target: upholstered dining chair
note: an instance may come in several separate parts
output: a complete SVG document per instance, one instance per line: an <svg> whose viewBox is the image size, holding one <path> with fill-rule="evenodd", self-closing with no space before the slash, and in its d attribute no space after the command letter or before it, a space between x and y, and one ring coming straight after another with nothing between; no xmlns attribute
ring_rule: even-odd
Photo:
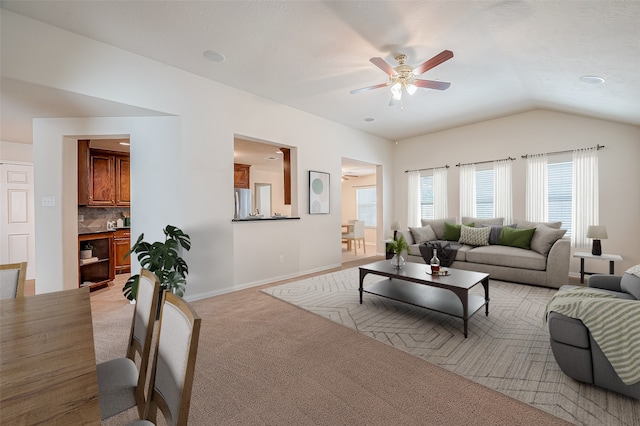
<svg viewBox="0 0 640 426"><path fill-rule="evenodd" d="M125 357L111 360L97 364L97 370L100 412L102 421L137 405L140 418L144 415L146 403L145 390L154 327L159 299L160 283L157 277L151 272L143 268L140 273L135 308L131 325L129 341Z"/></svg>
<svg viewBox="0 0 640 426"><path fill-rule="evenodd" d="M353 245L355 254L357 255L357 245L362 241L364 253L366 254L366 247L364 233L364 221L357 220L353 222L353 226L351 232L342 235L343 240L347 240L349 249L350 249L350 245Z"/></svg>
<svg viewBox="0 0 640 426"><path fill-rule="evenodd" d="M3 299L20 298L24 297L24 291L26 275L27 262L23 262L19 263L5 264L0 265L0 300Z"/></svg>
<svg viewBox="0 0 640 426"><path fill-rule="evenodd" d="M187 425L200 331L201 319L189 304L180 297L170 292L164 292L159 323L159 331L155 347L155 354L152 367L146 415L140 420L133 423L133 425L153 425L157 420L158 409L165 418L167 424L174 426Z"/></svg>

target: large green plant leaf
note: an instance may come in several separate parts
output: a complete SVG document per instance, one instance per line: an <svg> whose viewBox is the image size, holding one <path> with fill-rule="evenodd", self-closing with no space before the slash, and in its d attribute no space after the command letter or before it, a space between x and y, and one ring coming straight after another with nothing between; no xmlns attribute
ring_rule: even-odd
<svg viewBox="0 0 640 426"><path fill-rule="evenodd" d="M183 295L186 285L186 277L188 273L188 267L185 261L180 256L180 247L188 251L191 247L190 236L175 226L167 225L164 230L165 241L151 243L144 241L144 234L140 235L124 258L135 252L139 262L142 267L154 273L160 281L162 289L169 290L181 296ZM123 287L123 294L130 300L136 298L139 275L133 275Z"/></svg>

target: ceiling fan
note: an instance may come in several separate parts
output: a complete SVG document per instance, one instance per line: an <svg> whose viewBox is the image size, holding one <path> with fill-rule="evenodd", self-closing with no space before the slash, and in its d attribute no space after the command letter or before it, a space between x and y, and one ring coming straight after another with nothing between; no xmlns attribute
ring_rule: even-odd
<svg viewBox="0 0 640 426"><path fill-rule="evenodd" d="M358 175L348 174L344 173L343 175L342 173L341 180L343 181L347 181L352 178L356 178L360 177Z"/></svg>
<svg viewBox="0 0 640 426"><path fill-rule="evenodd" d="M370 90L388 86L391 86L391 91L392 97L389 106L395 105L401 100L403 89L410 95L414 94L418 87L429 89L441 90L445 90L449 88L452 83L429 80L417 79L416 77L420 75L453 57L453 51L445 50L434 57L415 67L410 66L405 64L406 55L401 54L396 57L399 66L393 67L380 57L374 57L369 60L371 62L385 72L390 77L388 82L353 90L349 93L355 94Z"/></svg>

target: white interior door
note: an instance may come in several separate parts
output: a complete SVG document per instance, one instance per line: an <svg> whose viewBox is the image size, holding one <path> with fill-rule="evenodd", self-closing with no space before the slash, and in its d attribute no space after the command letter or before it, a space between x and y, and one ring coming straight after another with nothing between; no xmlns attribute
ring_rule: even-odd
<svg viewBox="0 0 640 426"><path fill-rule="evenodd" d="M28 264L27 279L35 279L34 217L34 197L33 164L21 164L1 163L0 168L0 192L2 199L0 210L0 263L16 263L26 261Z"/></svg>

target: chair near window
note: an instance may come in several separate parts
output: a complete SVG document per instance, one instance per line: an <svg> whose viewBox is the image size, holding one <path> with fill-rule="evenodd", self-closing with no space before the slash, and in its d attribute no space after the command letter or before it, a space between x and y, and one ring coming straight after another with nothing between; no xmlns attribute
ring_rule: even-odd
<svg viewBox="0 0 640 426"><path fill-rule="evenodd" d="M98 364L97 369L100 412L102 421L137 405L139 417L143 417L146 405L145 390L153 332L159 299L160 283L155 274L143 268L140 273L135 308L131 325L129 341L125 358L118 358Z"/></svg>
<svg viewBox="0 0 640 426"><path fill-rule="evenodd" d="M27 262L23 262L19 263L5 264L0 265L0 300L24 297L24 291L26 275Z"/></svg>
<svg viewBox="0 0 640 426"><path fill-rule="evenodd" d="M356 220L354 222L350 232L346 234L343 234L342 238L347 241L348 247L350 251L350 245L353 245L354 249L355 255L357 255L357 248L360 243L362 243L365 255L366 253L366 248L364 232L364 221Z"/></svg>
<svg viewBox="0 0 640 426"><path fill-rule="evenodd" d="M155 347L155 354L151 374L149 389L149 398L143 419L133 423L133 425L152 425L156 423L158 410L160 410L167 424L175 426L187 425L196 358L200 331L201 319L189 304L177 295L169 292L164 292L159 324L159 332Z"/></svg>

